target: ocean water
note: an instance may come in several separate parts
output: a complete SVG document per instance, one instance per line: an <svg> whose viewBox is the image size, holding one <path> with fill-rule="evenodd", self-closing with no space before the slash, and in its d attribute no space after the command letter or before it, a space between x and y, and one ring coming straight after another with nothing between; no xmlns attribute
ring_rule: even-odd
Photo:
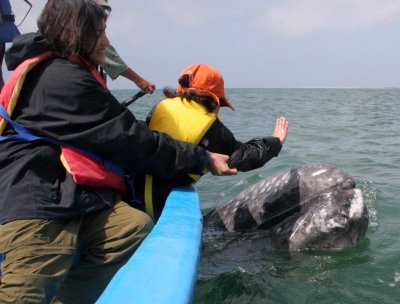
<svg viewBox="0 0 400 304"><path fill-rule="evenodd" d="M290 125L288 138L279 156L268 163L262 168L230 177L215 177L207 174L197 185L204 212L235 197L243 190L270 174L306 163L321 162L337 166L346 170L355 178L358 188L362 189L370 218L370 222L365 240L355 247L340 251L282 253L273 250L261 233L211 236L205 240L194 302L208 304L241 303L400 303L400 100L400 90L396 89L227 89L227 95L236 108L236 113L224 107L220 114L222 120L233 132L238 140L246 141L254 137L271 135L277 117L283 115L288 119ZM142 97L130 107L139 119L143 119L154 104L163 97L157 90L154 95ZM134 91L115 91L116 98L123 100L133 95Z"/></svg>

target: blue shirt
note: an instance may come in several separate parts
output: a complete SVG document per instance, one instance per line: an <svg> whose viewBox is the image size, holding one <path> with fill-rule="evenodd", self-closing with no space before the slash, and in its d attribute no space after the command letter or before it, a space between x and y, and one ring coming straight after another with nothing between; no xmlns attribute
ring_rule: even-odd
<svg viewBox="0 0 400 304"><path fill-rule="evenodd" d="M0 0L0 11L1 15L0 22L0 43L12 42L12 41L16 36L20 35L20 33L13 21L6 21L12 16L11 5L9 1L10 0Z"/></svg>

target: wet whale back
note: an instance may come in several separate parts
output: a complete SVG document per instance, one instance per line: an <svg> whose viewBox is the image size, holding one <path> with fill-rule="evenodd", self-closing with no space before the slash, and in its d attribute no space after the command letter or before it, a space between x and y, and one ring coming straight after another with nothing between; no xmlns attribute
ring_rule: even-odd
<svg viewBox="0 0 400 304"><path fill-rule="evenodd" d="M229 231L246 231L260 229L271 229L271 243L278 250L333 249L345 248L356 244L364 238L369 222L367 209L365 207L361 190L356 188L356 183L352 176L342 169L326 164L307 164L269 176L248 188L230 201L218 207L210 214L205 217L204 222L205 227L214 227Z"/></svg>
<svg viewBox="0 0 400 304"><path fill-rule="evenodd" d="M258 229L259 228L269 228L273 226L278 222L299 210L301 202L311 199L330 189L347 189L354 188L355 184L354 179L347 173L343 170L326 164L308 164L269 176L243 191L235 198L219 207L205 219L208 225L212 225L227 229L229 231Z"/></svg>

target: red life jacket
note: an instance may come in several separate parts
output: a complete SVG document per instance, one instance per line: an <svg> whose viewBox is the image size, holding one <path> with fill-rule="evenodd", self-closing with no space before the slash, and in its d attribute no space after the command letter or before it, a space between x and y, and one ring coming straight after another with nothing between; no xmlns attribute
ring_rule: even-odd
<svg viewBox="0 0 400 304"><path fill-rule="evenodd" d="M80 149L65 145L60 142L61 150L61 154L60 158L65 168L72 176L76 184L100 188L108 188L116 190L124 194L127 190L127 187L122 169L103 160L99 157ZM39 63L44 60L56 56L53 52L47 52L26 60L19 65L11 75L2 90L0 96L0 103L6 110L10 117L16 105L24 82L27 74L33 68ZM73 63L82 65L88 68L91 73L102 86L106 89L106 84L94 66L82 58L75 56L71 56L68 60ZM0 117L0 135L4 132L7 120ZM49 141L54 143L54 141L48 140ZM105 164L108 164L107 169ZM45 140L45 138L38 138Z"/></svg>

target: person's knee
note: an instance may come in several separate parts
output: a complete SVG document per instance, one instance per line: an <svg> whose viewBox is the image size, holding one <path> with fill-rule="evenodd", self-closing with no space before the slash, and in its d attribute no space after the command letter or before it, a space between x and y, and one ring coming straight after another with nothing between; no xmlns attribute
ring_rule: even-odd
<svg viewBox="0 0 400 304"><path fill-rule="evenodd" d="M155 225L154 222L149 215L144 212L139 210L132 207L129 208L132 208L131 213L130 223L133 230L133 234L139 236L140 234L143 239L148 234L149 234Z"/></svg>
<svg viewBox="0 0 400 304"><path fill-rule="evenodd" d="M147 234L150 233L154 226L155 225L154 222L149 215L139 210L137 210L137 214L138 213L135 217L135 222L137 223L138 227L142 227L142 231Z"/></svg>
<svg viewBox="0 0 400 304"><path fill-rule="evenodd" d="M126 235L130 234L132 238L140 238L144 239L147 235L154 227L154 223L150 216L143 212L137 209L132 207L124 202L120 201L122 202L117 203L115 207L115 212L121 216L120 220L121 228L122 230L126 230ZM130 230L130 232L127 231Z"/></svg>

